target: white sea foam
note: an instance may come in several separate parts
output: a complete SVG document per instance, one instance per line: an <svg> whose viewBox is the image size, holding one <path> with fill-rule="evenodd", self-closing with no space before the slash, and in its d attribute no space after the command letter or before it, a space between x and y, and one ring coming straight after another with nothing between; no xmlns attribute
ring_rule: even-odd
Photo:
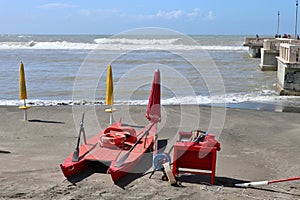
<svg viewBox="0 0 300 200"><path fill-rule="evenodd" d="M1 42L0 45L0 49L52 49L75 50L85 49L86 50L91 50L97 48L98 45L96 44L82 43L75 43L63 41L62 42L56 41L58 42L37 42L31 41L29 42Z"/></svg>
<svg viewBox="0 0 300 200"><path fill-rule="evenodd" d="M184 96L174 97L166 99L162 99L162 105L195 105L218 104L226 104L231 103L229 104L242 103L266 103L275 104L288 103L292 106L300 107L300 97L292 96L279 96L269 93L267 95L254 93L242 94L229 94L217 96ZM70 100L41 100L37 99L33 100L29 99L26 101L27 105L34 106L46 106L69 105L96 105L94 104L104 105L105 103L104 101L82 100L78 100L74 101ZM115 103L117 105L147 105L148 100L116 100ZM17 100L0 100L0 106L18 106L23 105L21 101Z"/></svg>
<svg viewBox="0 0 300 200"><path fill-rule="evenodd" d="M27 99L26 101L26 105L29 106L52 106L71 105L90 105L99 104L103 104L103 102L99 101L92 101L82 100L78 101L68 100L49 100L31 99ZM23 105L23 101L17 100L0 100L0 106L21 106Z"/></svg>
<svg viewBox="0 0 300 200"><path fill-rule="evenodd" d="M160 45L173 44L180 40L178 39L136 39L118 38L101 38L93 40L98 44L119 44L136 45Z"/></svg>
<svg viewBox="0 0 300 200"><path fill-rule="evenodd" d="M0 42L0 49L49 49L56 50L54 49L65 50L92 50L96 49L103 50L206 50L229 51L246 51L247 48L240 46L228 46L214 45L208 46L197 44L189 45L191 44L177 44L178 39L127 39L123 38L119 39L99 38L100 39L95 39L95 43L79 43L63 41L49 42L38 42L34 41L24 42Z"/></svg>

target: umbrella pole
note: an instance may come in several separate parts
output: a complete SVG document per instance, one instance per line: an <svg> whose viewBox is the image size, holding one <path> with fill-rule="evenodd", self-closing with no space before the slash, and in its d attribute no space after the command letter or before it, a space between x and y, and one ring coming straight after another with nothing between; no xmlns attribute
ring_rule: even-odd
<svg viewBox="0 0 300 200"><path fill-rule="evenodd" d="M113 116L113 112L117 110L115 109L113 109L112 104L109 108L105 109L105 112L109 113L109 119L110 117L109 122L109 123L111 126L114 122Z"/></svg>
<svg viewBox="0 0 300 200"><path fill-rule="evenodd" d="M23 103L24 105L24 120L27 121L27 112L26 105L26 101L25 98Z"/></svg>
<svg viewBox="0 0 300 200"><path fill-rule="evenodd" d="M248 183L240 183L234 185L237 187L249 187L262 186L267 185L272 183L276 183L290 181L300 180L300 176L296 177L282 179L267 181L250 182Z"/></svg>
<svg viewBox="0 0 300 200"><path fill-rule="evenodd" d="M109 122L111 126L112 124L112 113L110 111L110 121Z"/></svg>
<svg viewBox="0 0 300 200"><path fill-rule="evenodd" d="M110 119L110 125L112 125L114 120L113 119L113 109L111 105Z"/></svg>

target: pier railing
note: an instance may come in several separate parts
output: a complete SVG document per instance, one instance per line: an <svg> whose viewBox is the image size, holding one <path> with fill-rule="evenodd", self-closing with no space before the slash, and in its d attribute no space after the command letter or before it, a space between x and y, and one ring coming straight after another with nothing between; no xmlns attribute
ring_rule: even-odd
<svg viewBox="0 0 300 200"><path fill-rule="evenodd" d="M287 63L299 63L300 61L299 54L300 56L300 44L293 44L281 43L280 46L279 55L279 59Z"/></svg>
<svg viewBox="0 0 300 200"><path fill-rule="evenodd" d="M300 44L300 41L298 40L293 39L279 38L275 38L273 39L265 39L263 44L263 48L266 50L278 50L280 49L280 45L281 43L290 44Z"/></svg>
<svg viewBox="0 0 300 200"><path fill-rule="evenodd" d="M243 47L244 46L258 45L262 45L264 41L265 38L249 38L247 37L245 38L244 39Z"/></svg>
<svg viewBox="0 0 300 200"><path fill-rule="evenodd" d="M263 48L266 50L279 50L280 45L280 41L276 39L265 39L263 44Z"/></svg>
<svg viewBox="0 0 300 200"><path fill-rule="evenodd" d="M255 38L245 37L244 39L243 46L263 46L264 40L267 39L273 39L271 38Z"/></svg>

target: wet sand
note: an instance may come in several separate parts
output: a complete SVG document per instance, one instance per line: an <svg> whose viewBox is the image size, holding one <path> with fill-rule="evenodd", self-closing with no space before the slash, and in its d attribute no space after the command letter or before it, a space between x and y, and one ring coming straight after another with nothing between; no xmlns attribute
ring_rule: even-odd
<svg viewBox="0 0 300 200"><path fill-rule="evenodd" d="M162 172L157 172L149 179L151 169L143 175L126 177L122 186L114 184L108 174L96 173L89 176L75 185L66 180L58 166L75 148L76 140L80 117L80 111L73 113L71 106L50 106L48 107L34 107L28 110L28 121L23 121L23 112L16 107L0 107L0 199L300 199L300 181L286 182L261 187L244 189L232 187L237 182L268 180L291 177L300 175L300 144L300 114L287 112L275 112L235 109L226 109L225 123L218 141L221 143L221 151L218 152L215 185L210 185L208 177L197 175L184 175L179 178L181 186L175 187L161 180ZM195 106L163 106L163 113L164 119L159 134L159 138L173 138L179 130L189 131L198 128L205 130L209 127L211 116L211 108ZM90 135L97 133L99 129L106 126L109 121L109 115L104 112L104 108L100 107L89 106L80 109L86 110L85 123L86 132ZM145 114L146 106L130 106L129 110L131 121L123 117L123 122L143 126L147 124ZM181 109L188 110L199 109L201 117L197 127L190 125L188 121L179 126L183 114ZM115 118L123 113L118 111ZM186 118L194 116L183 116Z"/></svg>

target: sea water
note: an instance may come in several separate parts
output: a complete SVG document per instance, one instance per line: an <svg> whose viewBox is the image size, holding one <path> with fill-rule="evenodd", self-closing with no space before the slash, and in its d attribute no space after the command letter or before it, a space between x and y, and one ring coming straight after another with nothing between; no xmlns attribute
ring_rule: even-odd
<svg viewBox="0 0 300 200"><path fill-rule="evenodd" d="M212 103L246 107L260 109L266 105L275 109L279 109L283 107L300 107L300 99L296 97L279 96L275 89L277 72L262 72L258 66L261 59L249 58L247 47L243 47L244 35L193 35L181 37L177 35L151 35L151 37L142 35L120 35L116 36L102 35L0 35L0 105L20 105L19 94L19 70L20 60L24 63L25 68L28 102L32 105L60 105L81 103L92 104L105 104L105 91L106 67L112 64L115 90L114 95L116 104L146 105L155 68L161 69L162 93L162 104L166 105L181 104L191 104L208 105ZM88 88L75 87L81 80L87 80L81 83ZM79 91L90 92L86 95L78 95ZM219 93L212 92L211 88L220 89ZM223 85L213 85L214 80L218 81Z"/></svg>

